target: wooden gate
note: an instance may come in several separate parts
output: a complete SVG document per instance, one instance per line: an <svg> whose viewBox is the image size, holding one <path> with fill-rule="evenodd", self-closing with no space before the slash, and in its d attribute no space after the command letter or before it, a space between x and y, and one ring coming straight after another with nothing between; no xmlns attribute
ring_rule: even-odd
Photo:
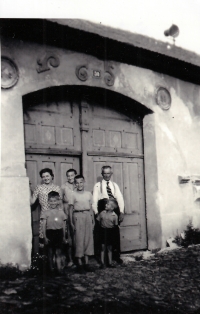
<svg viewBox="0 0 200 314"><path fill-rule="evenodd" d="M90 104L89 109L90 123L89 123L87 155L91 173L90 177L91 183L101 180L101 167L104 165L111 165L113 172L112 180L118 184L125 200L125 213L124 220L120 227L121 249L122 252L140 249L147 248L146 231L145 199L144 188L143 150L142 127L135 116L128 116L118 112L114 109L104 108L97 104Z"/></svg>
<svg viewBox="0 0 200 314"><path fill-rule="evenodd" d="M147 248L144 185L143 151L142 126L138 119L129 111L124 113L114 109L114 104L110 107L108 103L104 104L100 104L95 101L87 101L83 107L81 99L70 103L69 101L52 102L47 104L43 103L36 106L26 106L24 110L25 143L27 167L27 173L32 183L33 187L41 182L39 175L39 171L45 167L52 168L55 174L55 184L60 185L65 182L65 176L66 170L72 167L79 172L80 168L80 164L86 179L87 189L92 191L94 184L101 179L101 167L104 165L110 165L113 169L113 181L118 184L124 196L125 202L125 216L120 228L121 242L121 248L122 252L139 249ZM34 241L38 242L38 233L39 209L32 211ZM81 114L85 116L80 119ZM85 125L87 127L83 127L83 120Z"/></svg>
<svg viewBox="0 0 200 314"><path fill-rule="evenodd" d="M33 190L37 184L41 184L41 179L39 175L39 171L44 168L49 168L53 170L54 176L54 184L61 186L66 180L66 171L71 168L76 169L78 174L80 171L80 139L79 116L78 104L71 104L67 102L61 102L59 103L43 104L35 106L26 106L24 112L25 145L26 153L26 163L27 173ZM38 203L32 206L32 221L33 243L33 254L38 252L39 244L39 233L40 207Z"/></svg>

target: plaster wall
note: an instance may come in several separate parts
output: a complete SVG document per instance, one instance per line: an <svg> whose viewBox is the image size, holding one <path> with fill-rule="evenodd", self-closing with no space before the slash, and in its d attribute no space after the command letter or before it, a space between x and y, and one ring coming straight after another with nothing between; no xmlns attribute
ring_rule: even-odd
<svg viewBox="0 0 200 314"><path fill-rule="evenodd" d="M200 212L195 203L194 192L195 187L192 182L192 177L200 174L200 166L199 162L200 150L200 118L199 114L200 102L200 88L194 85L177 80L175 87L175 81L171 80L170 92L172 97L172 104L171 109L167 112L163 112L158 108L156 115L156 130L158 170L159 176L158 175L159 187L157 197L161 213L162 231L162 246L164 246L167 237L176 235L184 230L191 219L195 227L200 227ZM191 177L190 181L187 183L180 184L178 180L178 175Z"/></svg>
<svg viewBox="0 0 200 314"><path fill-rule="evenodd" d="M0 247L0 256L4 262L30 263L31 239L31 225L30 208L28 198L28 180L26 176L25 165L23 124L22 97L28 93L52 86L69 85L82 85L93 86L112 90L132 98L153 111L153 113L144 118L144 142L145 164L146 196L148 243L148 248L152 249L165 246L166 239L183 230L191 217L197 226L200 217L200 213L194 205L194 196L192 183L179 184L178 175L187 175L200 174L200 165L198 161L200 153L200 87L159 73L126 64L111 62L112 66L111 70L115 78L114 86L107 86L104 80L109 64L90 56L71 51L21 41L2 39L2 56L7 56L15 62L19 70L19 81L12 89L2 90L1 96L2 106L2 181L1 196L3 204L7 204L1 211L1 216L8 218L0 221L1 237L9 246L11 242L18 252L12 257L5 251L5 247ZM164 111L155 103L155 91L160 86L166 87L170 91L172 99L171 109ZM44 57L46 52L56 54L60 62L58 67L50 67L50 70L41 73L37 72L37 59ZM80 81L76 75L76 66L85 65L88 77L86 81ZM11 221L14 229L18 223L17 233L24 242L25 251L21 254L19 242L11 231L8 235L7 230L11 228ZM93 77L93 70L100 70L102 76L98 79ZM17 182L18 188L12 183ZM16 213L21 213L17 218ZM7 209L9 203L10 209Z"/></svg>
<svg viewBox="0 0 200 314"><path fill-rule="evenodd" d="M1 195L1 209L0 232L0 259L1 263L13 263L14 265L18 265L20 269L25 270L30 266L31 248L32 239L31 224L30 212L29 199L29 191L28 187L29 181L27 177L1 177L1 187L0 191Z"/></svg>

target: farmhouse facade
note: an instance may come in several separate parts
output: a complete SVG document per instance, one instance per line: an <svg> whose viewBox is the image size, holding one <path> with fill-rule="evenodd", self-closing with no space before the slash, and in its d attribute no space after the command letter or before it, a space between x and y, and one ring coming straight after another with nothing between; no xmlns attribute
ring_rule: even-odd
<svg viewBox="0 0 200 314"><path fill-rule="evenodd" d="M55 175L54 182L59 185L64 184L66 170L72 167L85 175L87 190L92 191L93 186L101 177L101 166L110 164L114 170L113 180L118 183L125 199L125 216L120 228L122 252L143 249L151 250L165 247L167 238L175 236L184 230L190 219L198 228L200 217L200 56L171 45L159 42L153 39L78 20L24 20L6 19L1 21L1 97L2 137L1 183L0 258L3 263L11 262L30 266L32 248L37 252L39 209L30 207L29 196L29 183L33 188L40 183L39 171L45 167L53 169Z"/></svg>

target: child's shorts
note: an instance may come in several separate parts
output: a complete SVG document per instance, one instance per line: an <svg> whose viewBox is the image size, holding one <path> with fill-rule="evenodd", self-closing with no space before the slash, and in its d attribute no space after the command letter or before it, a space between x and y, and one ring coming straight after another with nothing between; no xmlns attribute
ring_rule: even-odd
<svg viewBox="0 0 200 314"><path fill-rule="evenodd" d="M106 246L109 245L113 246L117 240L117 235L118 227L110 228L104 228L100 227L100 242L101 244L105 244Z"/></svg>
<svg viewBox="0 0 200 314"><path fill-rule="evenodd" d="M46 237L51 241L48 244L49 247L56 248L60 248L62 247L63 237L63 229L57 229L55 230L51 229L47 229L46 232Z"/></svg>

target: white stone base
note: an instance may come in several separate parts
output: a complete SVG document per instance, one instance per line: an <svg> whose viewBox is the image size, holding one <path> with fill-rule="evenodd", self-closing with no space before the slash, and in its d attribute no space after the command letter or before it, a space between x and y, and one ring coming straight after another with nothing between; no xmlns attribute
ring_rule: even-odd
<svg viewBox="0 0 200 314"><path fill-rule="evenodd" d="M0 208L1 206L0 229L0 259L1 263L5 264L7 263L18 264L20 269L24 269L29 267L31 262L32 237L31 220L31 213L29 199L29 179L26 177L2 177L1 180L0 197L1 201Z"/></svg>

